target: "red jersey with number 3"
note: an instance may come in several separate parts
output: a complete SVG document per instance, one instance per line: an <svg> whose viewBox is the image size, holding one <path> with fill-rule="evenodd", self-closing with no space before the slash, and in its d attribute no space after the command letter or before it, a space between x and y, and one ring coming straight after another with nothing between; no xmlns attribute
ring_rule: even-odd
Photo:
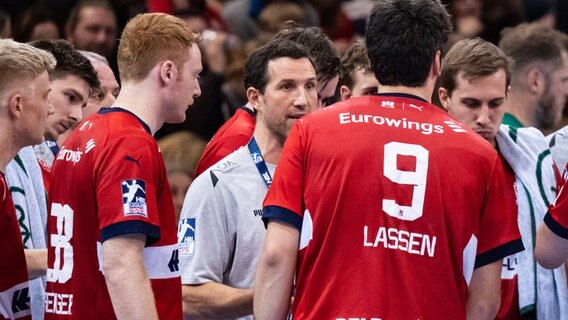
<svg viewBox="0 0 568 320"><path fill-rule="evenodd" d="M2 254L2 259L0 259L0 319L31 319L30 301L28 283L28 274L21 234L14 206L9 188L6 182L4 174L0 172L0 251Z"/></svg>
<svg viewBox="0 0 568 320"><path fill-rule="evenodd" d="M522 249L516 218L517 209L514 201L503 201L505 182L500 159L492 146L441 110L416 97L405 95L383 95L351 99L307 116L298 121L288 137L271 187L264 202L264 219L288 222L301 231L293 315L297 319L466 319L467 287L474 269L499 260Z"/></svg>
<svg viewBox="0 0 568 320"><path fill-rule="evenodd" d="M162 157L147 125L130 112L117 108L102 110L82 123L66 141L59 152L52 168L49 203L48 234L48 260L46 302L46 319L116 319L102 271L102 243L112 237L134 233L146 234L147 242L143 252L144 268L151 283L158 312L160 319L181 319L181 283L179 274L177 254L177 230L173 205ZM136 301L138 296L124 297Z"/></svg>

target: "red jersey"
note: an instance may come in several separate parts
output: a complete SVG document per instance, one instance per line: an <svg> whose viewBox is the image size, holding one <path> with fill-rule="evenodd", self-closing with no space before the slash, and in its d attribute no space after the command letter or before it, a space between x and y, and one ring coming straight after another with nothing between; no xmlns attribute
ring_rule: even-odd
<svg viewBox="0 0 568 320"><path fill-rule="evenodd" d="M494 320L516 320L521 319L519 307L518 282L518 265L517 256L514 255L509 257L504 257L503 262L501 276L501 303L497 314ZM507 187L505 191L506 193L503 199L510 199L510 201L516 201L516 194L514 186L516 182L516 177L513 170L504 158L500 155L505 175L506 183ZM518 212L513 216L517 219Z"/></svg>
<svg viewBox="0 0 568 320"><path fill-rule="evenodd" d="M474 269L499 260L523 249L515 215L517 208L514 201L503 201L506 187L501 162L494 148L485 140L460 124L446 113L423 100L407 95L385 95L354 98L308 115L297 122L287 139L273 182L264 203L263 218L287 222L301 230L297 267L293 319L466 319L467 287Z"/></svg>
<svg viewBox="0 0 568 320"><path fill-rule="evenodd" d="M31 319L31 313L28 283L28 274L21 234L17 219L14 205L12 200L10 191L7 185L4 174L0 172L0 251L2 254L2 259L0 259L0 319Z"/></svg>
<svg viewBox="0 0 568 320"><path fill-rule="evenodd" d="M102 110L82 123L65 142L58 154L52 168L49 204L50 211L48 219L48 260L46 302L46 319L116 319L102 271L102 242L115 236L132 233L141 233L147 235L147 242L143 257L146 273L151 282L157 309L160 319L182 319L181 284L179 273L177 254L177 231L173 204L162 158L148 126L130 112L117 108Z"/></svg>
<svg viewBox="0 0 568 320"><path fill-rule="evenodd" d="M225 157L248 143L253 134L255 126L255 121L254 112L246 107L243 107L238 109L232 117L217 131L204 150L196 169L196 177L213 165Z"/></svg>
<svg viewBox="0 0 568 320"><path fill-rule="evenodd" d="M563 184L558 193L558 195L555 201L550 208L548 212L544 218L544 222L550 230L560 237L568 240L568 166L567 164L564 174L563 180Z"/></svg>

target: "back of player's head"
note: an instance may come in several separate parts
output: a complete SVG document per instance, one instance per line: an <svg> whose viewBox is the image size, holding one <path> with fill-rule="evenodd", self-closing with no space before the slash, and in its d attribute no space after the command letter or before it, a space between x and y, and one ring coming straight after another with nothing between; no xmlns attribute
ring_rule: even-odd
<svg viewBox="0 0 568 320"><path fill-rule="evenodd" d="M303 27L292 21L283 24L283 28L273 37L276 39L283 39L290 40L304 46L311 56L312 56L318 81L326 81L331 79L339 74L340 62L338 54L329 38L324 34L322 30L316 27Z"/></svg>
<svg viewBox="0 0 568 320"><path fill-rule="evenodd" d="M394 86L419 87L423 86L428 76L437 51L441 49L446 42L452 26L449 15L439 0L380 0L371 14L366 33L366 42L372 69L381 85Z"/></svg>
<svg viewBox="0 0 568 320"><path fill-rule="evenodd" d="M161 13L139 14L129 21L123 31L118 50L118 62L119 72L121 80L131 80L135 81L140 80L147 76L151 69L157 64L162 61L171 60L179 70L187 60L187 51L193 44L197 44L199 40L199 36L189 30L185 22L181 19L168 14Z"/></svg>
<svg viewBox="0 0 568 320"><path fill-rule="evenodd" d="M2 93L7 87L19 82L28 82L33 80L45 71L49 72L52 71L56 64L56 60L51 53L34 47L28 44L21 43L6 39L0 39L0 79L3 79L0 83L0 93Z"/></svg>
<svg viewBox="0 0 568 320"><path fill-rule="evenodd" d="M60 40L37 40L29 43L35 47L50 52L55 58L57 62L56 66L49 74L50 80L60 79L72 75L85 80L91 88L98 88L100 85L96 72L89 60L72 47L71 45L64 40L58 39Z"/></svg>
<svg viewBox="0 0 568 320"><path fill-rule="evenodd" d="M506 88L508 88L511 80L511 61L500 49L491 43L479 38L474 39L468 39L459 41L450 49L443 59L442 70L440 78L440 86L445 88L450 95L455 88L458 74L468 81L491 75L502 69L506 72Z"/></svg>
<svg viewBox="0 0 568 320"><path fill-rule="evenodd" d="M294 42L284 39L275 38L264 45L258 48L250 54L245 64L244 73L244 81L245 89L254 88L263 93L268 82L269 82L267 68L268 70L268 63L272 60L285 57L295 59L307 58L314 65L310 58L309 54L304 47Z"/></svg>
<svg viewBox="0 0 568 320"><path fill-rule="evenodd" d="M508 28L503 30L501 38L499 42L499 46L504 53L516 62L513 68L514 72L524 69L537 63L541 64L549 72L563 65L561 52L566 49L568 35L561 32L537 23L524 23L512 28Z"/></svg>
<svg viewBox="0 0 568 320"><path fill-rule="evenodd" d="M363 41L355 41L345 52L341 58L341 64L339 82L338 88L339 86L344 85L351 89L353 88L354 82L354 74L359 70L370 70L370 63L366 46Z"/></svg>

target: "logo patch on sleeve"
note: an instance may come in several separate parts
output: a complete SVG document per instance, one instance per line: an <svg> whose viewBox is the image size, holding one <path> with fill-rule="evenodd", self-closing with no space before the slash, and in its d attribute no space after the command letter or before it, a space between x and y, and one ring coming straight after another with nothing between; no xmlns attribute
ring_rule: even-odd
<svg viewBox="0 0 568 320"><path fill-rule="evenodd" d="M123 211L125 216L138 216L147 217L146 192L145 181L137 179L131 180L122 180L122 185Z"/></svg>
<svg viewBox="0 0 568 320"><path fill-rule="evenodd" d="M178 241L180 244L179 251L179 255L184 256L194 256L195 240L195 232L196 218L187 218L181 220L178 229Z"/></svg>

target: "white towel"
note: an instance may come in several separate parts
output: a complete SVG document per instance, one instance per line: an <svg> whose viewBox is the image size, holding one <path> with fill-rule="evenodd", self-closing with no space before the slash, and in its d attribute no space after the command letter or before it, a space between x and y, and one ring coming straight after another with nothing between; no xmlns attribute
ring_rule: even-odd
<svg viewBox="0 0 568 320"><path fill-rule="evenodd" d="M11 191L23 238L24 247L37 249L42 248L46 248L46 230L47 210L46 195L42 175L33 147L32 146L21 149L16 158L9 163L6 169L6 178ZM44 307L45 277L41 277L30 281L29 284L33 319L43 319Z"/></svg>
<svg viewBox="0 0 568 320"><path fill-rule="evenodd" d="M518 222L525 250L515 255L518 262L518 280L519 306L521 311L536 310L537 319L541 320L562 319L568 319L568 291L564 266L554 270L548 270L541 267L536 262L534 258L535 234L556 194L555 183L554 165L547 142L541 132L534 128L512 128L502 124L497 135L497 142L500 152L515 172L518 210Z"/></svg>

